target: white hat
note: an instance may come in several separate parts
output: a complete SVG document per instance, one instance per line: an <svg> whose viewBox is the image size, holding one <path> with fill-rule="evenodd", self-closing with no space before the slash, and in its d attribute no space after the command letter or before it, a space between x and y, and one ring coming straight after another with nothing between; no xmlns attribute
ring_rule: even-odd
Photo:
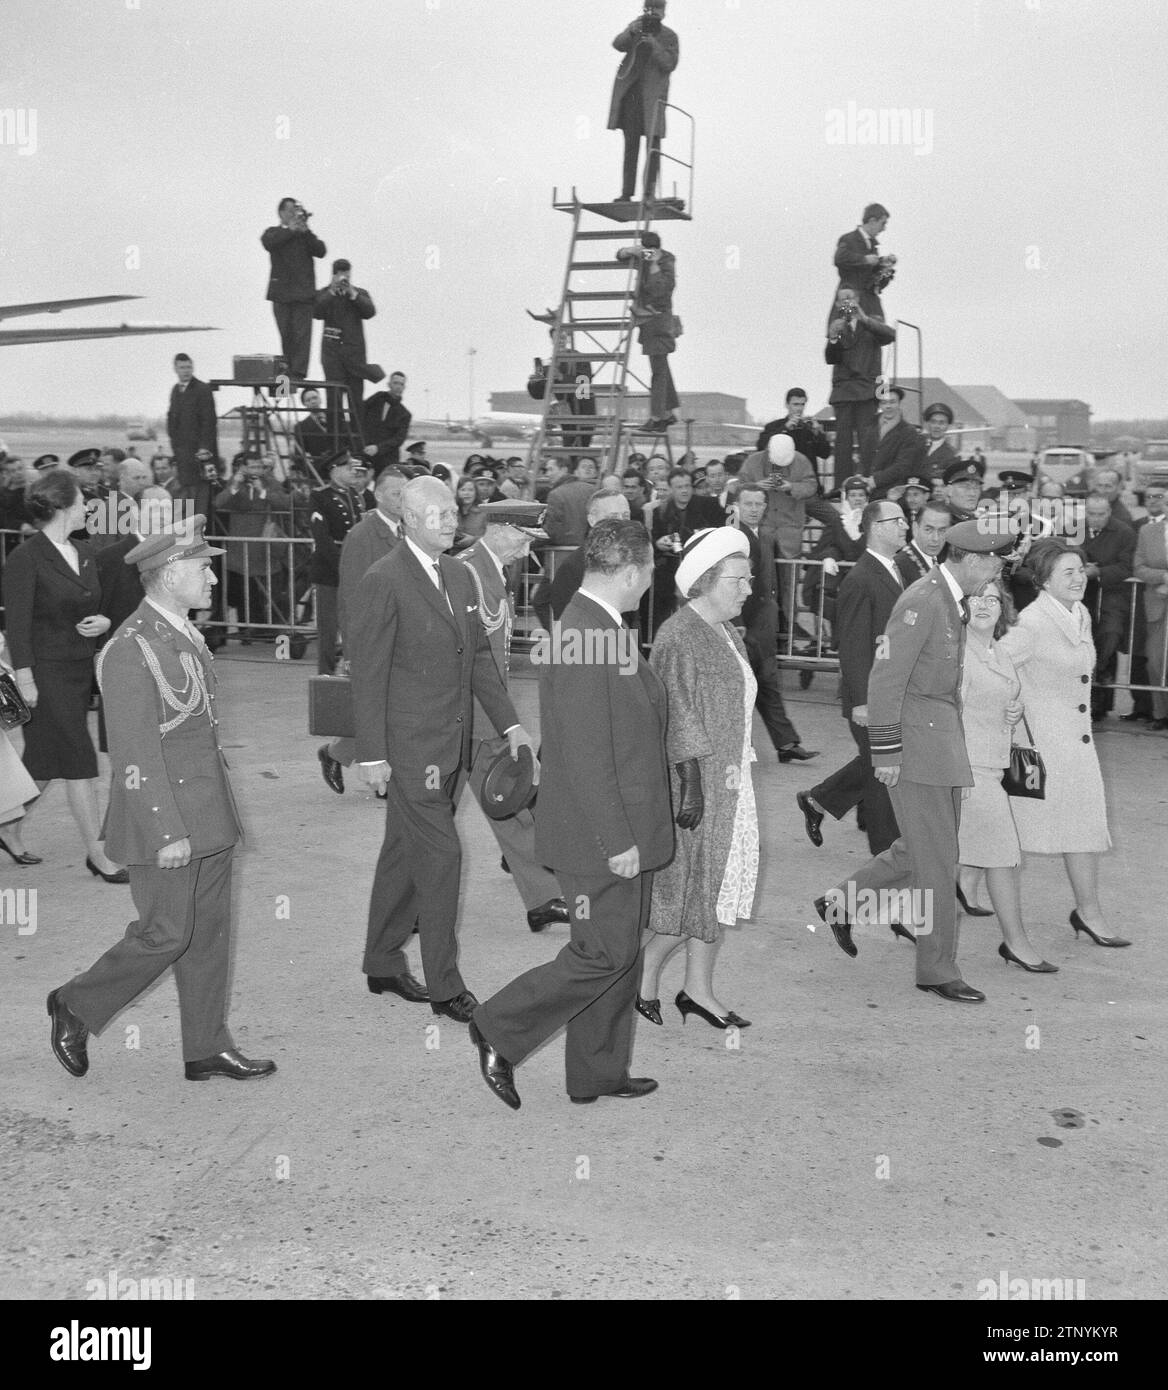
<svg viewBox="0 0 1168 1390"><path fill-rule="evenodd" d="M796 452L794 440L791 436L784 433L773 435L768 444L768 454L770 462L777 466L785 466L791 462Z"/></svg>
<svg viewBox="0 0 1168 1390"><path fill-rule="evenodd" d="M750 556L749 543L743 531L726 526L709 528L696 532L682 551L675 579L678 589L687 599L694 584L709 570L725 558L734 555Z"/></svg>

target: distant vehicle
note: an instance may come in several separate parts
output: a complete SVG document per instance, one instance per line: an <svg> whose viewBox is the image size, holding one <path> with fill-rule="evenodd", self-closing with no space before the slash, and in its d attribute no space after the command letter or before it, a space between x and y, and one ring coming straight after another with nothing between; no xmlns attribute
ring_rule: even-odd
<svg viewBox="0 0 1168 1390"><path fill-rule="evenodd" d="M127 428L127 439L131 441L154 441L158 438L155 429L145 422L134 422Z"/></svg>
<svg viewBox="0 0 1168 1390"><path fill-rule="evenodd" d="M530 438L538 428L542 417L537 414L513 412L489 412L467 423L467 431L486 448L491 448L497 439L512 439L525 440Z"/></svg>
<svg viewBox="0 0 1168 1390"><path fill-rule="evenodd" d="M1091 450L1077 446L1054 446L1040 451L1035 469L1035 493L1040 492L1043 482L1054 481L1069 489L1068 495L1085 495L1085 485L1081 477L1096 464Z"/></svg>
<svg viewBox="0 0 1168 1390"><path fill-rule="evenodd" d="M1168 439L1151 439L1146 442L1139 458L1132 468L1131 484L1137 495L1140 505L1143 505L1143 494L1151 475L1168 476Z"/></svg>

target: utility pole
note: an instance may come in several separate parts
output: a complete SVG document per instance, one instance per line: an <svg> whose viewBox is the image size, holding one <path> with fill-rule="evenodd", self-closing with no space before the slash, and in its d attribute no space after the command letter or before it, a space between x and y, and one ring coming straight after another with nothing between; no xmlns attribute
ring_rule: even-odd
<svg viewBox="0 0 1168 1390"><path fill-rule="evenodd" d="M474 421L475 417L474 363L474 359L478 350L471 346L468 350L469 393L468 398L468 423Z"/></svg>

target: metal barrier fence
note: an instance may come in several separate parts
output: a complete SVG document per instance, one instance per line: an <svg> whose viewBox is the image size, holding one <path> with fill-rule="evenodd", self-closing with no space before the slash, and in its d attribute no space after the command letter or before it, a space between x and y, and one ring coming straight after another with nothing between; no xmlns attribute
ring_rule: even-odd
<svg viewBox="0 0 1168 1390"><path fill-rule="evenodd" d="M313 545L312 539L281 536L213 537L213 544L227 552L212 561L217 580L209 613L198 618L201 627L226 633L237 631L248 638L287 635L292 656L299 659L316 633L314 589L308 577ZM778 648L780 666L800 671L805 689L815 674L838 672L839 664L832 631L835 593L851 563L839 561L833 576L826 560L777 559L777 590L781 615ZM529 651L543 622L536 608L540 586L553 580L559 565L576 547L547 547L517 567L515 649ZM1094 681L1099 689L1168 693L1168 624L1157 653L1147 653L1139 596L1144 584L1134 577L1127 579L1128 610L1124 628L1127 651L1135 662L1144 654L1149 662L1148 682ZM642 617L648 622L641 642L648 649L656 632L659 603L654 585L648 592ZM28 537L18 531L0 531L0 573L10 551ZM1100 594L1093 617L1099 619Z"/></svg>

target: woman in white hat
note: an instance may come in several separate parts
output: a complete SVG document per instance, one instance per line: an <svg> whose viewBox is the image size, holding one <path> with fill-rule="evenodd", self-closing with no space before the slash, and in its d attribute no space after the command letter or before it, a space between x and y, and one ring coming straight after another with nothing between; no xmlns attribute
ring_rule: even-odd
<svg viewBox="0 0 1168 1390"><path fill-rule="evenodd" d="M674 999L684 1022L691 1013L718 1028L749 1026L749 1022L724 1006L713 990L713 970L723 928L751 915L759 862L759 829L749 766L756 758L750 742L756 685L741 638L731 625L751 591L751 570L747 538L737 529L721 527L698 532L683 549L675 580L687 603L660 627L650 663L666 687L669 700L668 751L678 832L674 860L655 875L650 920L645 937L641 989L635 1005L644 1017L660 1025L659 975L668 957L686 939L685 987Z"/></svg>

